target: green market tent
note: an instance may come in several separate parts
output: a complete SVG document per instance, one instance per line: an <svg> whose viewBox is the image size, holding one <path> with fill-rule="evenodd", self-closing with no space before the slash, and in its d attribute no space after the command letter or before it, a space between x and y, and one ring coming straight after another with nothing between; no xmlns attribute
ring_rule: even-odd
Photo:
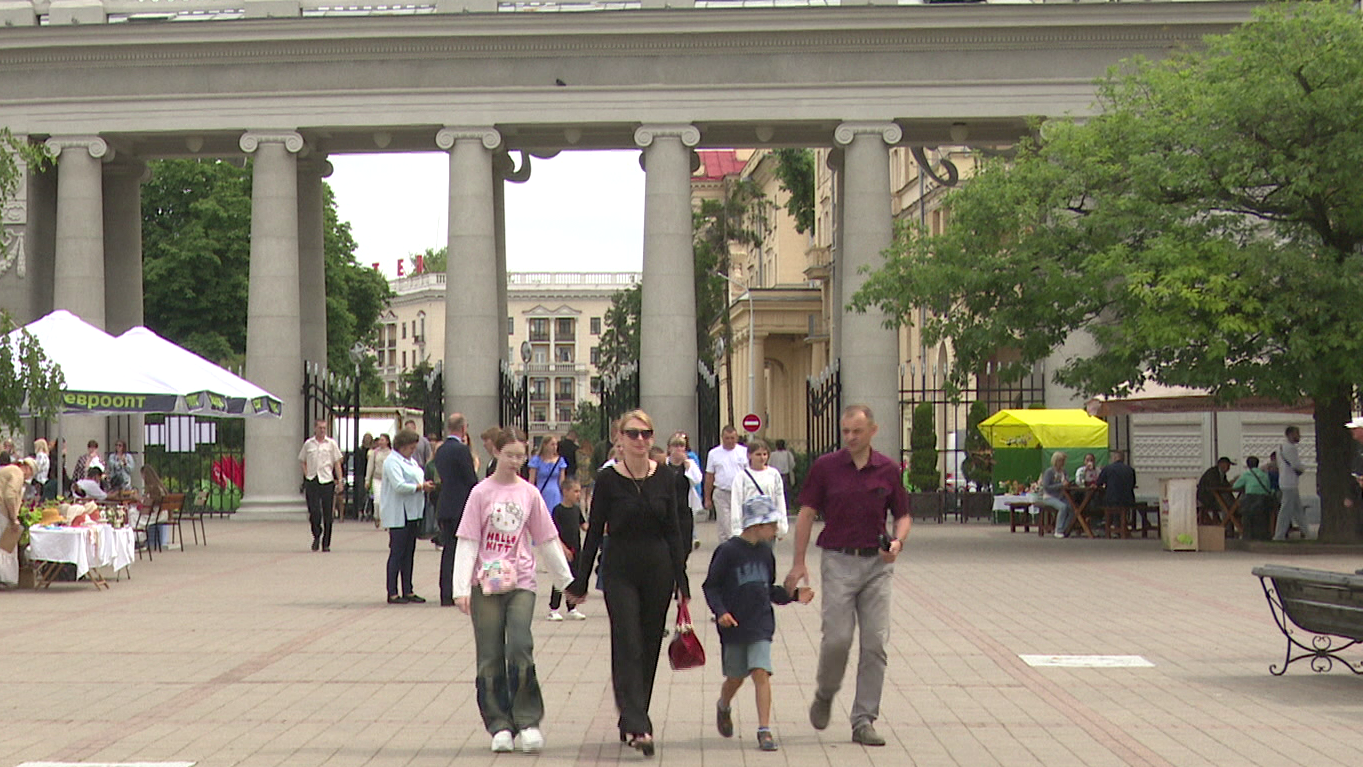
<svg viewBox="0 0 1363 767"><path fill-rule="evenodd" d="M1072 473L1082 462L1085 453L1094 453L1100 466L1108 462L1108 424L1103 420L1089 415L1083 409L1019 409L1001 411L980 423L979 428L994 450L994 479L996 484L1003 481L1034 482L1048 465L1055 451L1068 454L1067 470Z"/></svg>

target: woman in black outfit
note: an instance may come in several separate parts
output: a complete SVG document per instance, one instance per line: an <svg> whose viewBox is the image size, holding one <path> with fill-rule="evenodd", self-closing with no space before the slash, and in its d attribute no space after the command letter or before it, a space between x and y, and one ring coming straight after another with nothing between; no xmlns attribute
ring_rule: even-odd
<svg viewBox="0 0 1363 767"><path fill-rule="evenodd" d="M566 589L570 605L582 602L602 538L608 529L611 544L603 555L604 596L611 625L612 677L621 738L648 757L654 754L653 727L648 714L669 604L675 593L688 600L690 596L676 514L676 474L648 457L653 440L653 421L641 409L622 416L619 430L624 459L598 474L591 507L589 528L581 555L576 558L575 581Z"/></svg>

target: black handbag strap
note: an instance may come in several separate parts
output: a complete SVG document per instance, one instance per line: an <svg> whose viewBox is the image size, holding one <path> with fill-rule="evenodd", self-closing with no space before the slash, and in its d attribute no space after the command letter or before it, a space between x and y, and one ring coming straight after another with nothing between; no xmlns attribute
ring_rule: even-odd
<svg viewBox="0 0 1363 767"><path fill-rule="evenodd" d="M760 484L749 470L745 466L744 471L755 486L759 495L765 497L767 496Z"/></svg>
<svg viewBox="0 0 1363 767"><path fill-rule="evenodd" d="M556 457L555 462L549 466L549 470L545 473L544 482L539 485L538 489L542 494L549 480L553 475L555 471L559 466L559 462L563 460L562 457Z"/></svg>

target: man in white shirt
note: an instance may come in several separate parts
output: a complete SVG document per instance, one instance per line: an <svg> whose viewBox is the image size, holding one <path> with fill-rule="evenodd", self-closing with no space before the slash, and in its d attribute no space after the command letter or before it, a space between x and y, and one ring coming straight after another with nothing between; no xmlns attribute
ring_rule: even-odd
<svg viewBox="0 0 1363 767"><path fill-rule="evenodd" d="M328 436L328 423L324 418L315 421L314 436L305 441L298 456L301 464L310 523L313 536L312 551L329 552L333 522L332 510L336 488L344 488L343 456L338 444Z"/></svg>
<svg viewBox="0 0 1363 767"><path fill-rule="evenodd" d="M1301 439L1300 430L1295 426L1289 426L1285 431L1286 440L1278 449L1277 453L1279 464L1279 484L1282 496L1274 537L1278 541L1284 540L1291 525L1295 522L1305 538L1307 531L1307 525L1299 491L1300 479L1304 472L1301 462L1297 445Z"/></svg>
<svg viewBox="0 0 1363 767"><path fill-rule="evenodd" d="M718 542L722 543L729 538L732 531L731 508L731 489L734 479L748 465L747 447L738 444L737 430L731 425L726 425L721 432L721 444L710 450L706 459L704 484L705 506L715 511L718 531Z"/></svg>

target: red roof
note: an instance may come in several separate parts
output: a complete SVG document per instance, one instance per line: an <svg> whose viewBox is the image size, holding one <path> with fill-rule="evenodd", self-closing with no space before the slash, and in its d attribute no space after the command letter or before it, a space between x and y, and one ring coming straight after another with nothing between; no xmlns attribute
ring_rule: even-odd
<svg viewBox="0 0 1363 767"><path fill-rule="evenodd" d="M741 172L746 163L739 160L734 149L720 149L697 150L701 163L700 169L693 174L693 179L703 179L718 180L731 175L735 175Z"/></svg>

